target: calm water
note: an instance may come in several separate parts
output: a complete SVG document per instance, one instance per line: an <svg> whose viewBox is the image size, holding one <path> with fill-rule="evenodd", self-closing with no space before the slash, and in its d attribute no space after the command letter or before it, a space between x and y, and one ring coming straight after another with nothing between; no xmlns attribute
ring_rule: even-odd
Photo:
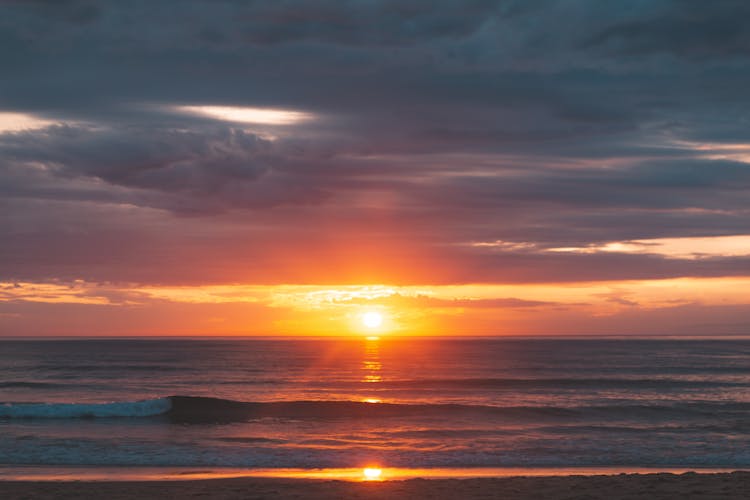
<svg viewBox="0 0 750 500"><path fill-rule="evenodd" d="M488 467L641 466L750 467L750 340L530 340L526 339L414 340L385 338L378 340L101 340L0 342L0 464L280 467L357 467L371 462L394 467Z"/></svg>

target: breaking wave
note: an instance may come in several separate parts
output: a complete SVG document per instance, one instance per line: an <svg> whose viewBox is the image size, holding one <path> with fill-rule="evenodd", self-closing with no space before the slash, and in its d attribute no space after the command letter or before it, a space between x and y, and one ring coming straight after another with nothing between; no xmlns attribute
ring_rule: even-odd
<svg viewBox="0 0 750 500"><path fill-rule="evenodd" d="M403 404L344 401L306 401L248 402L208 397L186 396L172 396L163 398L137 401L93 404L61 403L12 403L0 404L0 419L26 419L123 418L165 416L172 422L187 423L213 423L246 421L263 418L312 419L341 419L345 418L366 419L391 417L458 416L463 415L491 420L526 421L578 421L592 419L616 420L621 419L635 420L644 419L683 419L716 415L746 417L750 412L750 403L687 403L644 405L536 406L491 406L452 404Z"/></svg>
<svg viewBox="0 0 750 500"><path fill-rule="evenodd" d="M140 401L91 404L67 403L12 403L0 404L0 419L40 419L107 418L142 417L153 416L167 413L171 408L172 404L170 398L161 398Z"/></svg>

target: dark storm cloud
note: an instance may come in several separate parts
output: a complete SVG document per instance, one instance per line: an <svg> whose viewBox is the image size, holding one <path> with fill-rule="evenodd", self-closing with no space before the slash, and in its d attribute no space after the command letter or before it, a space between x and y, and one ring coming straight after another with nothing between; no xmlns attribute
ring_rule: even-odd
<svg viewBox="0 0 750 500"><path fill-rule="evenodd" d="M25 194L41 198L70 199L79 196L83 199L103 199L115 202L170 209L177 212L215 212L230 208L256 208L284 204L305 204L317 201L325 195L314 186L304 185L302 181L271 167L283 161L270 142L250 133L221 127L199 131L129 128L96 130L66 126L53 126L41 132L24 132L0 136L0 150L6 163L0 167L7 175L6 182L16 183L4 189L9 196L16 189L26 189ZM91 181L102 182L113 189L97 189ZM44 170L23 168L23 163L43 166Z"/></svg>
<svg viewBox="0 0 750 500"><path fill-rule="evenodd" d="M673 3L675 8L659 10L644 18L615 23L588 39L585 46L602 46L609 51L633 55L662 52L693 59L740 56L745 57L750 55L750 34L744 21L750 14L750 4L741 0L723 0L716 2L707 2L699 0L689 0Z"/></svg>
<svg viewBox="0 0 750 500"><path fill-rule="evenodd" d="M334 0L308 2L252 2L244 12L247 21L240 32L243 40L251 43L266 44L305 41L317 41L349 45L410 45L442 38L459 38L471 35L491 16L495 15L499 2L492 0L472 0L461 2L423 0L411 2L390 1L374 2L338 2Z"/></svg>
<svg viewBox="0 0 750 500"><path fill-rule="evenodd" d="M748 156L722 149L721 143L748 143L750 71L745 3L732 1L599 2L582 0L488 1L83 1L0 2L0 110L32 114L59 124L0 134L0 232L4 236L2 276L47 278L85 273L94 280L230 281L240 261L244 280L301 282L325 275L302 270L319 262L336 264L341 281L364 275L376 281L399 280L382 269L350 270L339 264L348 245L381 248L385 260L408 267L421 260L434 263L440 277L412 272L413 282L525 281L736 275L748 269L741 259L709 259L699 262L640 255L553 255L539 251L511 252L461 246L473 242L530 242L538 249L642 238L747 234L750 209ZM288 126L221 121L178 110L186 104L282 108L308 113L314 118ZM287 262L282 280L276 256L284 248L305 249L298 265Z"/></svg>
<svg viewBox="0 0 750 500"><path fill-rule="evenodd" d="M537 170L506 176L457 176L437 183L440 189L423 190L423 195L435 202L439 200L450 201L463 209L497 208L522 206L528 209L535 207L579 209L609 209L620 210L628 208L653 209L676 209L695 208L733 210L748 209L747 193L750 188L750 169L746 163L715 160L687 160L669 160L645 162L617 168L605 167Z"/></svg>
<svg viewBox="0 0 750 500"><path fill-rule="evenodd" d="M748 83L748 72L716 77L675 62L633 58L622 61L582 42L626 22L644 22L655 17L679 17L684 9L680 2L598 4L587 2L190 2L167 2L68 2L60 5L11 3L0 29L7 41L1 57L9 71L0 86L4 106L31 109L61 117L87 117L99 120L153 120L152 113L133 111L132 102L197 102L298 107L339 114L350 135L374 137L370 147L426 151L480 149L550 150L555 155L559 148L549 140L602 141L641 130L641 134L699 127L695 115L748 108L741 96ZM84 24L67 21L67 13L94 4L99 14ZM717 109L713 98L730 92L738 97ZM695 13L725 12L720 3L710 3ZM694 28L690 34L708 47L713 39ZM737 122L730 118L726 133L736 129Z"/></svg>

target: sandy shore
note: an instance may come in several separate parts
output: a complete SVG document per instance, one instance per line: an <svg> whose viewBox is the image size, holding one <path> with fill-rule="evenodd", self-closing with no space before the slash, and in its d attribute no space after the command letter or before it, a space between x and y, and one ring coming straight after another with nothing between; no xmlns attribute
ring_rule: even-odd
<svg viewBox="0 0 750 500"><path fill-rule="evenodd" d="M750 471L715 474L631 474L587 476L519 477L461 479L420 479L362 482L292 479L238 478L182 481L80 482L0 481L0 498L7 500L36 499L182 499L186 498L209 499L262 499L284 498L307 499L371 499L428 498L432 500L448 500L491 498L520 499L609 499L735 499L750 498Z"/></svg>

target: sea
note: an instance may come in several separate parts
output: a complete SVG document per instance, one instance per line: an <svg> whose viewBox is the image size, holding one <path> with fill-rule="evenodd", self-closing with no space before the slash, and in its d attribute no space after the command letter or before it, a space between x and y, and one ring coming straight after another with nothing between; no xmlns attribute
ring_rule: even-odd
<svg viewBox="0 0 750 500"><path fill-rule="evenodd" d="M349 468L353 467L440 468L670 467L739 469L750 467L750 339L628 338L382 338L273 339L265 338L218 339L212 338L13 340L0 341L0 466L96 466L285 469Z"/></svg>

